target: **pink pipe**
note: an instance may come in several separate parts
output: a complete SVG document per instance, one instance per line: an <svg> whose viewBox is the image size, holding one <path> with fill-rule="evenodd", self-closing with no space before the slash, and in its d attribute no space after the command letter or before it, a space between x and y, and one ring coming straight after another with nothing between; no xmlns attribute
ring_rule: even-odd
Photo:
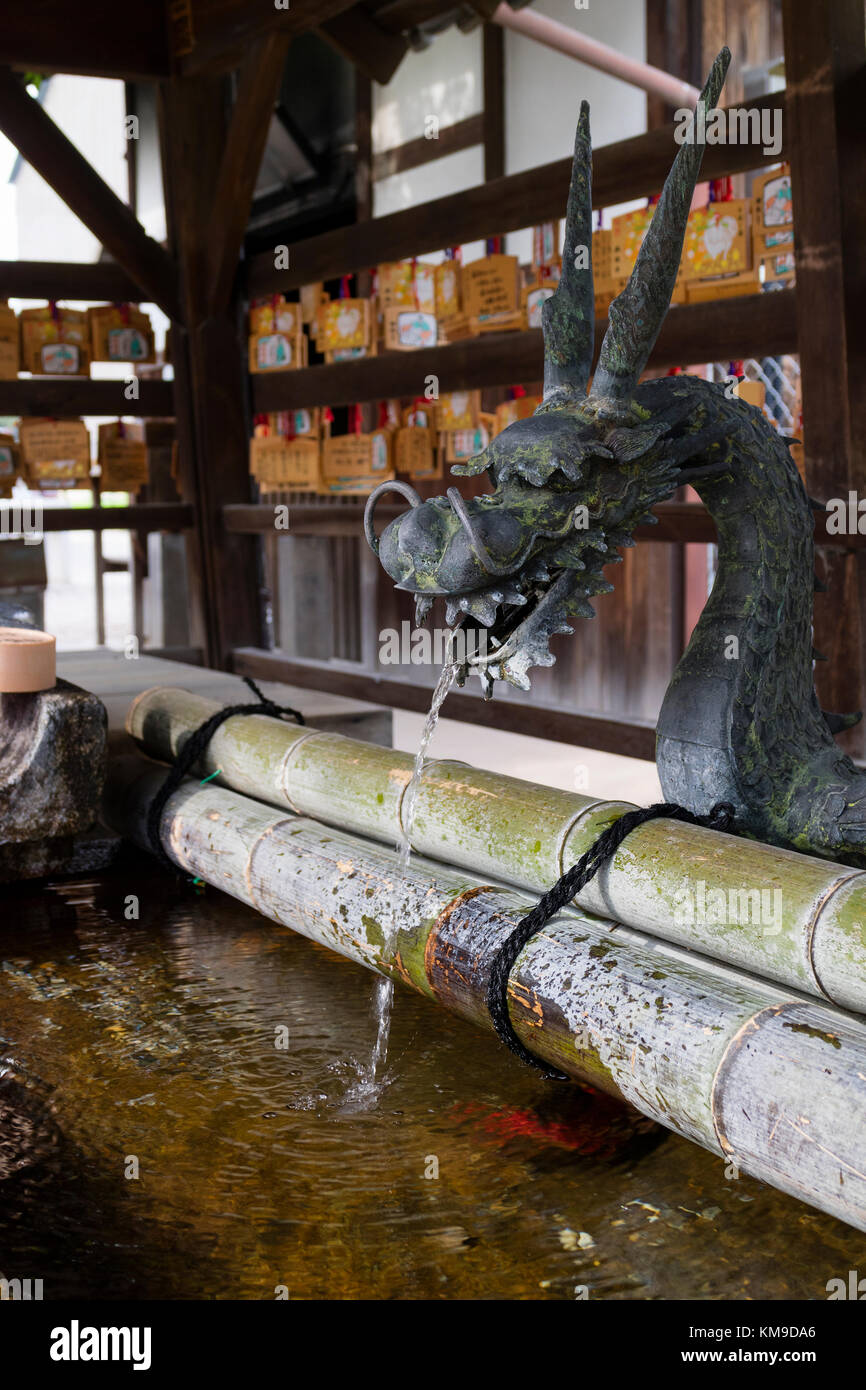
<svg viewBox="0 0 866 1390"><path fill-rule="evenodd" d="M530 9L512 10L508 3L500 3L492 17L493 22L510 29L562 53L575 58L662 98L677 109L685 107L694 108L701 93L695 87L648 64L629 58L606 45Z"/></svg>

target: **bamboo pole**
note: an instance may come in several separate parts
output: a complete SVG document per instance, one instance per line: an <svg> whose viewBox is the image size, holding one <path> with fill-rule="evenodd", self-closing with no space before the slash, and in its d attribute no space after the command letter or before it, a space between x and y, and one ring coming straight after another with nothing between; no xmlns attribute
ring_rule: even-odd
<svg viewBox="0 0 866 1390"><path fill-rule="evenodd" d="M855 1011L866 1013L866 876L864 872L794 852L668 820L656 820L632 831L613 859L575 900L581 907ZM445 760L431 760L425 767L409 838L416 852L532 891L545 891L630 804L569 793ZM199 769L202 776L220 771L219 782L248 795L389 844L403 836L403 795L413 767L410 756L324 731L309 730L261 716L236 716L226 721L214 737ZM220 706L182 690L158 688L139 695L128 713L127 728L146 753L172 761L188 735Z"/></svg>
<svg viewBox="0 0 866 1390"><path fill-rule="evenodd" d="M745 1172L866 1230L866 1178L859 1153L866 1116L866 1027L832 1007L793 996L620 926L615 927L571 910L553 921L525 947L510 975L509 1010L516 1033L530 1050L571 1076L621 1098L660 1123L721 1156L728 1179ZM405 983L479 1026L491 1027L484 1000L492 955L532 902L528 896L431 861L414 860L402 871L393 852L366 840L275 809L231 791L186 780L167 802L161 821L162 845L175 863L282 924L381 974ZM166 770L135 756L111 761L104 808L110 824L145 848L147 808Z"/></svg>

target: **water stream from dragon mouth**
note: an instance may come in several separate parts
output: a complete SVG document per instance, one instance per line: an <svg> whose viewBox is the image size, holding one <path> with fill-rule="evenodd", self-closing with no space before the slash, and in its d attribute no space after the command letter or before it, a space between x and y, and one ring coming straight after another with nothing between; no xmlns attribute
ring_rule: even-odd
<svg viewBox="0 0 866 1390"><path fill-rule="evenodd" d="M446 649L446 658L436 684L413 765L413 770L402 799L400 816L401 836L395 848L399 858L399 868L402 874L408 869L412 850L411 833L427 752L435 732L443 704L459 671L459 664L453 660L454 645L458 629L454 628L449 634ZM374 1014L377 1032L369 1066L356 1085L351 1088L348 1098L353 1103L371 1104L375 1102L384 1087L382 1069L386 1061L390 1032L394 990L393 981L380 976L375 983ZM382 922L387 937L392 936L398 926L393 917Z"/></svg>

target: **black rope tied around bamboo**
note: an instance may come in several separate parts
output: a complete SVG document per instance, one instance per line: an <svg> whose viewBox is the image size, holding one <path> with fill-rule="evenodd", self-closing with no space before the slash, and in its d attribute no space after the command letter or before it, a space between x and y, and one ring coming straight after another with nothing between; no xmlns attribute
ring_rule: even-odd
<svg viewBox="0 0 866 1390"><path fill-rule="evenodd" d="M256 696L258 703L247 703L228 706L216 712L188 736L164 782L148 808L147 825L148 839L154 854L176 873L179 869L163 848L160 832L162 814L169 799L192 769L202 757L215 733L227 719L236 715L264 714L277 718L289 718L300 725L306 724L303 715L292 707L279 705L265 696L251 677L243 677L244 681Z"/></svg>
<svg viewBox="0 0 866 1390"><path fill-rule="evenodd" d="M622 843L633 830L651 820L663 818L721 831L733 829L734 809L729 803L719 802L705 816L697 815L676 804L660 803L626 813L607 828L578 860L539 901L501 945L493 958L488 984L487 1007L495 1030L501 1041L524 1062L546 1073L549 1078L560 1080L569 1079L529 1052L515 1033L510 1020L508 1004L508 987L510 974L518 957L528 941L580 892L613 857Z"/></svg>

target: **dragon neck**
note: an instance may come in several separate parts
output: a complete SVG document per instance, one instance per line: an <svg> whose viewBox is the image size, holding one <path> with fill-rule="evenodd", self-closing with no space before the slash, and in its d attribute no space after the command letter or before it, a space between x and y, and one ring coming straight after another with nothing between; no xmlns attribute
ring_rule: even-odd
<svg viewBox="0 0 866 1390"><path fill-rule="evenodd" d="M730 470L695 486L718 528L718 569L713 589L665 697L658 725L660 771L668 793L682 791L678 767L685 769L685 754L703 766L705 783L716 799L731 800L737 808L760 801L768 806L768 824L760 828L771 834L770 820L780 815L803 766L830 748L839 757L814 693L812 673L813 519L805 491L784 441L753 406L725 395L720 387L692 379L696 406L706 406L697 418L724 426ZM693 416L684 431L698 431Z"/></svg>

